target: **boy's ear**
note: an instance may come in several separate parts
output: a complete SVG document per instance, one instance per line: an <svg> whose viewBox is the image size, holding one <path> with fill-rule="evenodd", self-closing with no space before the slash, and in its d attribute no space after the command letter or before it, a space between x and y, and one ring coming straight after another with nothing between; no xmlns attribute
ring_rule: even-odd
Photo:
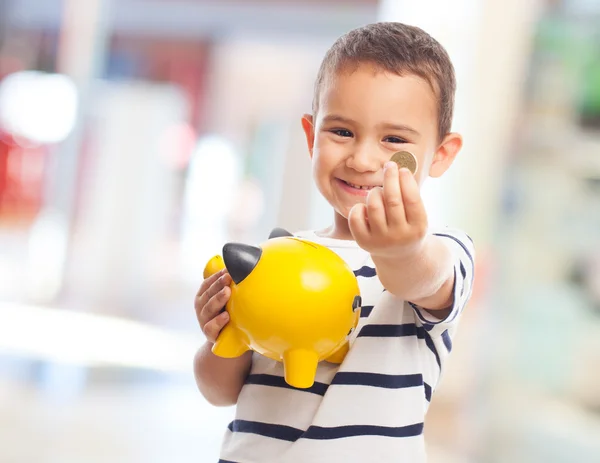
<svg viewBox="0 0 600 463"><path fill-rule="evenodd" d="M463 144L463 140L461 135L457 133L450 133L445 137L435 153L429 170L429 175L435 178L439 177L447 171L455 159Z"/></svg>
<svg viewBox="0 0 600 463"><path fill-rule="evenodd" d="M303 129L305 134L310 155L311 159L313 154L314 138L314 133L313 116L309 114L304 114L301 121Z"/></svg>

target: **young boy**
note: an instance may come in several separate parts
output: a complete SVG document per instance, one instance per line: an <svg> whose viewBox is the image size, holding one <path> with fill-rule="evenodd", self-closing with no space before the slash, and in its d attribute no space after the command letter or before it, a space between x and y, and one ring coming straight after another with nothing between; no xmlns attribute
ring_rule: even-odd
<svg viewBox="0 0 600 463"><path fill-rule="evenodd" d="M230 296L230 277L223 271L203 281L194 306L207 341L195 357L195 373L199 389L209 402L220 407L237 403L236 418L227 429L220 462L279 462L302 463L329 462L425 462L423 425L428 406L451 347L456 325L471 294L474 269L472 241L462 232L429 229L428 220L420 195L420 186L428 176L439 177L449 168L463 144L460 135L450 132L455 88L454 69L444 48L421 29L396 23L377 23L354 30L337 40L325 56L316 81L312 115L302 117L316 184L333 209L333 224L324 230L296 234L330 247L347 261L359 278L363 306L360 323L351 340L350 351L341 365L320 362L314 386L306 390L293 389L284 382L282 364L250 352L236 359L221 359L211 353L211 346L228 319L227 312L219 313ZM397 151L410 151L419 162L416 175L388 160Z"/></svg>

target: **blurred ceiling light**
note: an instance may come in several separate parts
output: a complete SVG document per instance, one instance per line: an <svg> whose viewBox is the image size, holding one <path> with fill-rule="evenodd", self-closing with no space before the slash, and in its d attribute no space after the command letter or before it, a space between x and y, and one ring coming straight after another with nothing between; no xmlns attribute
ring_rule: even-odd
<svg viewBox="0 0 600 463"><path fill-rule="evenodd" d="M0 353L35 358L53 362L89 366L112 366L142 368L168 372L191 372L193 357L202 340L189 335L174 333L137 322L117 318L30 305L0 303Z"/></svg>
<svg viewBox="0 0 600 463"><path fill-rule="evenodd" d="M63 141L72 131L76 122L78 106L78 94L76 85L69 77L59 74L50 74L37 71L24 71L7 75L0 83L0 126L6 131L17 137L22 137L41 144L57 143Z"/></svg>

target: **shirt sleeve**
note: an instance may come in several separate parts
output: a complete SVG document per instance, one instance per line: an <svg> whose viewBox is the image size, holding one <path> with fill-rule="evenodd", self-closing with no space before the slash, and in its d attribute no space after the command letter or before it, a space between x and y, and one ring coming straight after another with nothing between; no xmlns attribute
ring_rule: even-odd
<svg viewBox="0 0 600 463"><path fill-rule="evenodd" d="M452 325L459 319L461 314L471 297L474 279L474 261L475 253L473 243L470 237L463 232L458 230L445 229L441 231L433 234L446 240L453 254L454 272L453 301L451 307L450 313L443 319L438 318L429 311L413 303L409 303L414 310L418 318L423 325L432 329L440 325Z"/></svg>

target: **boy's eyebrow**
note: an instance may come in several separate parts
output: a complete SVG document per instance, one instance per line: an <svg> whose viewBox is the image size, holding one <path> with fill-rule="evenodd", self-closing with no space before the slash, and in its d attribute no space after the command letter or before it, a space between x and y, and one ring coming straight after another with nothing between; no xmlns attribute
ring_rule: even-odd
<svg viewBox="0 0 600 463"><path fill-rule="evenodd" d="M402 124L384 123L379 125L386 129L400 131L409 132L417 136L421 134L416 130L409 126ZM333 114L331 115L327 115L323 117L323 122L337 122L356 125L357 124L354 120L338 115Z"/></svg>
<svg viewBox="0 0 600 463"><path fill-rule="evenodd" d="M338 115L333 114L331 115L327 115L323 117L323 122L339 122L349 124L356 124L356 122L351 119Z"/></svg>
<svg viewBox="0 0 600 463"><path fill-rule="evenodd" d="M401 124L385 123L381 125L382 127L387 129L399 131L409 132L416 136L420 136L420 133L416 130L409 126Z"/></svg>

